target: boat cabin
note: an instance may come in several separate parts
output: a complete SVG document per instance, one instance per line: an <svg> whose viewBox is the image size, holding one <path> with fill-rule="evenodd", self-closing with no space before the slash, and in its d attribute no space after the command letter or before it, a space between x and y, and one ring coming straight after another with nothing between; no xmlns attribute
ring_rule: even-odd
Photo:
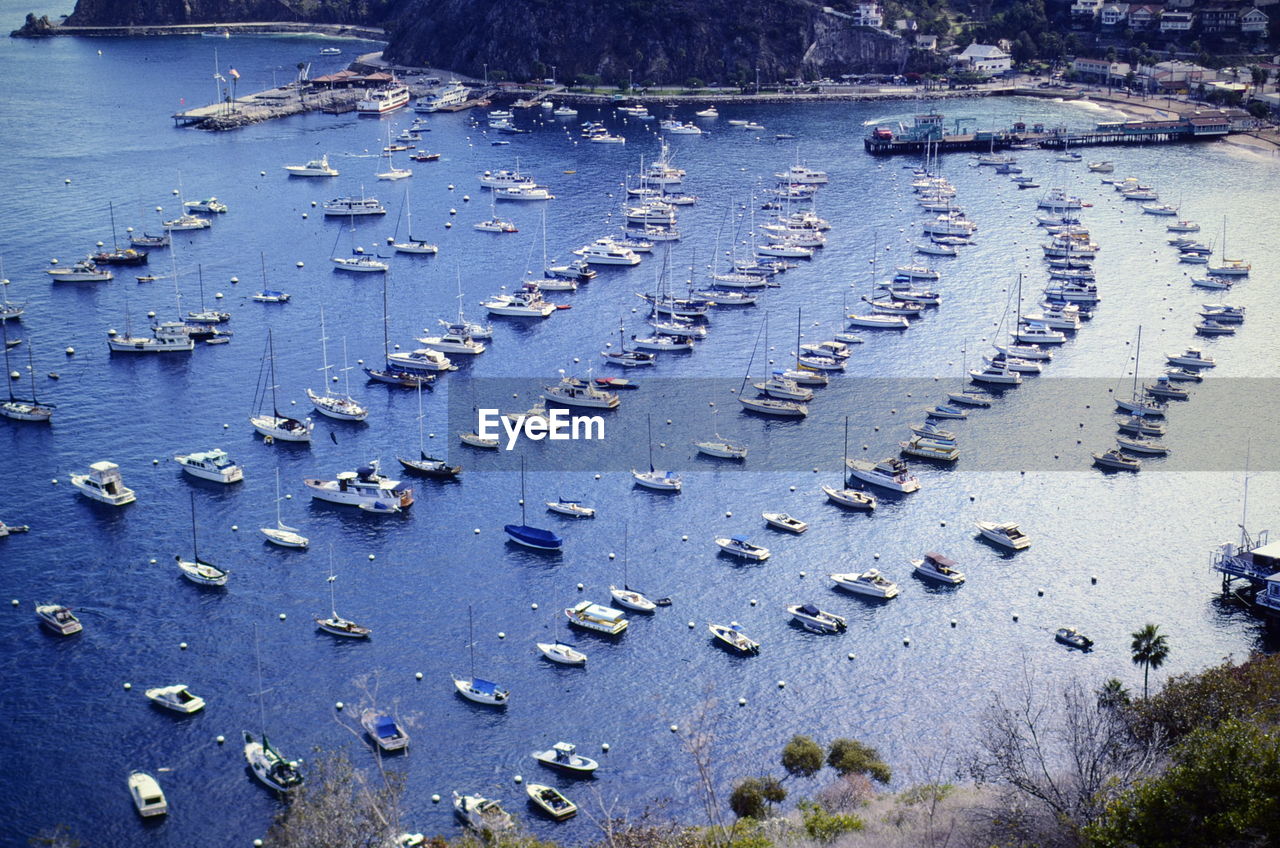
<svg viewBox="0 0 1280 848"><path fill-rule="evenodd" d="M1267 578L1255 599L1258 606L1274 613L1280 614L1280 571Z"/></svg>

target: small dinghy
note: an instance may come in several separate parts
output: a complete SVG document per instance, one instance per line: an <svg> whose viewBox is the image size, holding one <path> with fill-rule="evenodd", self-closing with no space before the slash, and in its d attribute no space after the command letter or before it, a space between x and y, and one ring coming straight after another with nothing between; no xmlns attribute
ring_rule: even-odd
<svg viewBox="0 0 1280 848"><path fill-rule="evenodd" d="M541 784L531 783L526 786L527 793L532 804L548 816L557 821L565 820L575 815L578 810L577 806L556 788Z"/></svg>
<svg viewBox="0 0 1280 848"><path fill-rule="evenodd" d="M1093 646L1093 641L1081 633L1074 627L1065 627L1056 631L1055 636L1056 641L1067 646L1081 650L1088 650Z"/></svg>

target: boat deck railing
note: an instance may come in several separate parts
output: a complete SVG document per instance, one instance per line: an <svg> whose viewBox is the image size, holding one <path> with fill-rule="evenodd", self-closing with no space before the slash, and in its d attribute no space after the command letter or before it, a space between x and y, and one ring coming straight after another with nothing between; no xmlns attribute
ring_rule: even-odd
<svg viewBox="0 0 1280 848"><path fill-rule="evenodd" d="M1253 583L1261 584L1278 572L1275 569L1259 565L1251 555L1252 551L1267 544L1268 532L1263 530L1253 541L1252 546L1244 547L1231 543L1224 544L1212 552L1211 561L1212 569L1223 574L1227 579L1238 578L1248 580Z"/></svg>

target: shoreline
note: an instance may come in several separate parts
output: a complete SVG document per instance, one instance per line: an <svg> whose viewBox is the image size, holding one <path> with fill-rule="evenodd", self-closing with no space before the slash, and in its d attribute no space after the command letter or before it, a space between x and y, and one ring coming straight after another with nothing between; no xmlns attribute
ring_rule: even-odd
<svg viewBox="0 0 1280 848"><path fill-rule="evenodd" d="M386 34L382 28L353 24L333 24L306 22L277 21L273 22L246 22L160 25L88 26L69 26L57 24L30 30L25 26L11 33L11 37L140 37L233 34L241 35L252 34L299 34L358 39L386 42Z"/></svg>

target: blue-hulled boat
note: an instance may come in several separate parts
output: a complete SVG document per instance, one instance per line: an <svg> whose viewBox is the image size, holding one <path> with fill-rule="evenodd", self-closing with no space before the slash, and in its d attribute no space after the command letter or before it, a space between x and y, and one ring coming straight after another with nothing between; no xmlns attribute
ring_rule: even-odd
<svg viewBox="0 0 1280 848"><path fill-rule="evenodd" d="M504 530L512 541L524 546L536 549L554 551L560 550L563 545L563 539L549 530L534 527L527 525L525 515L525 464L522 456L521 465L521 523L504 525Z"/></svg>

